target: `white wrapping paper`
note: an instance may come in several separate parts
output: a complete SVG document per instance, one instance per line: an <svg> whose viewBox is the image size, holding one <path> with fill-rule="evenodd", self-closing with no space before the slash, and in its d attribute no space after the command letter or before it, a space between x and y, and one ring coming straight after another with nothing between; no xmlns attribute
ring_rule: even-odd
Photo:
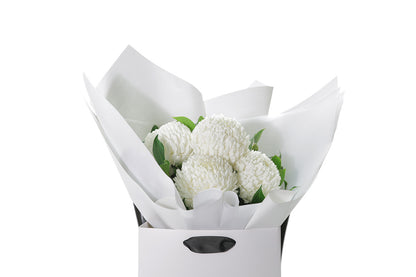
<svg viewBox="0 0 416 277"><path fill-rule="evenodd" d="M196 88L153 64L128 46L97 87L93 87L85 76L85 81L91 110L109 147L132 200L150 224L155 227L178 229L247 229L279 227L311 185L331 145L342 103L342 96L335 79L315 94L300 104L276 117L267 117L273 89L256 82L249 88L228 94L203 102L201 95ZM270 193L262 203L239 206L237 195L232 192L223 193L214 189L200 193L194 198L194 210L186 210L171 179L162 171L142 141L154 124L161 125L172 120L176 116L187 116L195 122L199 116L221 113L227 116L232 116L242 123L250 135L254 135L258 130L265 128L259 144L260 150L268 155L281 154L283 165L286 169L286 179L291 187L297 186L293 191L283 190L276 190Z"/></svg>

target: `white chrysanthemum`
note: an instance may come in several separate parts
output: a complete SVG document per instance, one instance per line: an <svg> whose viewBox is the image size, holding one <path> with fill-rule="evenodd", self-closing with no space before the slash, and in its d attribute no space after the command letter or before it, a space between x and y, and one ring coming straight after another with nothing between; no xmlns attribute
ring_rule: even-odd
<svg viewBox="0 0 416 277"><path fill-rule="evenodd" d="M194 129L191 136L191 147L195 153L200 154L214 156L219 156L225 159L234 165L237 160L248 152L248 148L250 143L248 135L241 124L237 120L220 115L213 115L202 120Z"/></svg>
<svg viewBox="0 0 416 277"><path fill-rule="evenodd" d="M266 197L271 190L278 188L281 180L279 172L276 166L271 159L266 156L265 154L258 151L250 151L249 153L236 162L236 168L238 177L240 192L240 196L244 201L246 203L250 203L254 195L261 186L263 193Z"/></svg>
<svg viewBox="0 0 416 277"><path fill-rule="evenodd" d="M184 200L186 206L189 208L193 208L193 199L199 192L213 188L219 189L222 191L235 191L237 187L237 175L233 170L232 166L223 158L216 156L198 155L192 154L187 161L182 164L182 168L176 172L176 176L174 180L179 193Z"/></svg>
<svg viewBox="0 0 416 277"><path fill-rule="evenodd" d="M192 150L190 146L191 135L191 131L188 127L181 123L176 121L172 121L161 126L160 128L155 130L147 135L144 142L147 148L152 152L154 140L157 134L159 140L163 143L165 151L165 159L169 161L171 164L178 165L182 164L189 156L191 154Z"/></svg>

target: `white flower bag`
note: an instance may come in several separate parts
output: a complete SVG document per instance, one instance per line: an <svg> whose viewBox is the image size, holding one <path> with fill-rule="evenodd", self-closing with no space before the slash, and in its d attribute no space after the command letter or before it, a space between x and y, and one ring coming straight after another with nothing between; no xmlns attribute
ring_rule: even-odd
<svg viewBox="0 0 416 277"><path fill-rule="evenodd" d="M321 166L332 142L342 104L342 95L335 79L305 101L276 117L269 117L268 112L273 88L255 82L249 88L204 101L199 91L188 83L153 64L128 46L96 88L84 77L88 94L87 103L108 146L129 194L134 203L139 224L139 277L172 277L195 276L202 277L224 276L252 277L280 277L282 247L289 215L311 185ZM222 113L239 121L251 137L260 129L265 129L259 147L268 157L280 153L285 159L281 162L287 170L286 179L293 190L276 189L270 192L261 203L240 206L237 194L231 191L205 190L194 196L193 210L187 210L172 180L161 169L152 154L142 142L154 124L163 125L176 116L185 116L195 121L201 116L208 116L215 113Z"/></svg>
<svg viewBox="0 0 416 277"><path fill-rule="evenodd" d="M267 228L247 230L181 230L149 228L149 224L145 223L139 227L139 277L180 277L187 276L210 277L216 276L223 277L227 276L250 277L256 276L267 277L280 277L281 263L281 235L280 228Z"/></svg>

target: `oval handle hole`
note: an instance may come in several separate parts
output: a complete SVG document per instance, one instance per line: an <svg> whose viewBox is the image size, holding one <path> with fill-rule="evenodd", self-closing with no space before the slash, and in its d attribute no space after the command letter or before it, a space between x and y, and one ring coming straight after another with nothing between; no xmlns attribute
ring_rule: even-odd
<svg viewBox="0 0 416 277"><path fill-rule="evenodd" d="M195 237L192 237L182 242L184 245L193 252L201 254L218 253L226 252L235 246L236 241L230 238L221 236L199 236Z"/></svg>

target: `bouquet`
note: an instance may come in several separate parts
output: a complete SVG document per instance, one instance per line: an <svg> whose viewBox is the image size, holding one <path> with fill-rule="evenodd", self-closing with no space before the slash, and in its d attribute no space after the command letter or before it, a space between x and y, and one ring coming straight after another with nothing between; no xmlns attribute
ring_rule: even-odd
<svg viewBox="0 0 416 277"><path fill-rule="evenodd" d="M129 46L121 55L96 88L84 77L88 95L87 102L107 144L136 209L139 221L139 276L182 276L186 273L201 276L227 276L232 274L242 276L280 276L280 260L285 228L290 213L311 185L331 145L342 103L342 95L335 79L305 101L276 117L269 117L268 112L273 89L256 81L248 88L205 101L195 87L153 64Z"/></svg>

